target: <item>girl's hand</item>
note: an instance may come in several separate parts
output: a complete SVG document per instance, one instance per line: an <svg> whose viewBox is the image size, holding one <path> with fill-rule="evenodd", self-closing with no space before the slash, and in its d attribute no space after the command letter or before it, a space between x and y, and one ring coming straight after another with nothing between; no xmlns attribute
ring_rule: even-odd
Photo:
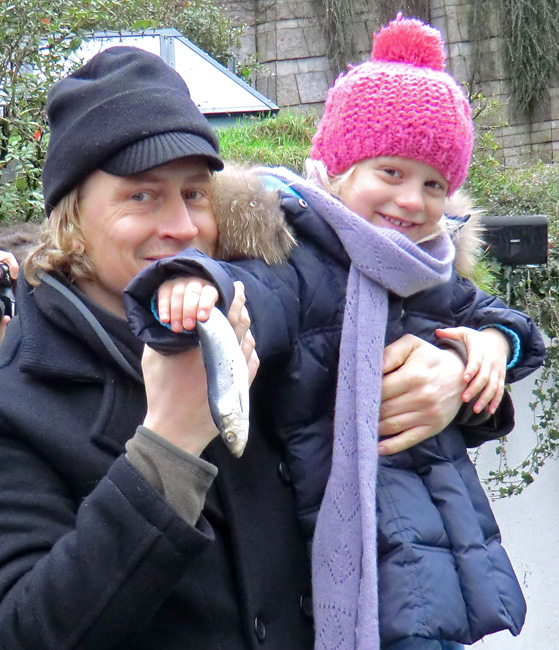
<svg viewBox="0 0 559 650"><path fill-rule="evenodd" d="M158 291L158 309L159 317L162 323L169 323L173 332L179 333L184 330L193 330L197 320L204 321L208 319L211 309L217 304L219 296L217 290L209 281L196 277L184 277L170 280L162 284Z"/></svg>
<svg viewBox="0 0 559 650"><path fill-rule="evenodd" d="M487 406L490 413L494 414L501 401L504 391L507 361L511 351L507 337L497 329L487 328L480 331L465 327L441 329L436 330L436 336L464 342L468 355L468 361L463 376L468 385L462 396L463 402L468 402L479 394L473 409L474 413L479 413Z"/></svg>
<svg viewBox="0 0 559 650"><path fill-rule="evenodd" d="M170 280L162 284L158 292L158 310L161 321L170 324L173 331L179 333L184 329L193 330L197 320L205 321L218 301L219 295L216 288L208 281L195 277L185 277ZM241 281L234 282L235 294L227 316L234 329L248 364L250 382L254 379L259 366L259 362L255 347L255 342L250 329L250 318L245 305L246 300L244 292L244 286Z"/></svg>

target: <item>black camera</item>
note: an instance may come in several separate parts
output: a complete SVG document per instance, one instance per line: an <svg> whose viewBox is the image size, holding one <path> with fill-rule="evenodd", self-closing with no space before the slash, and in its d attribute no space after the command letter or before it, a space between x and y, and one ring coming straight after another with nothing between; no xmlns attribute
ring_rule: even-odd
<svg viewBox="0 0 559 650"><path fill-rule="evenodd" d="M10 275L9 268L6 263L0 263L0 319L5 315L12 317L15 315L15 296L14 296L12 279Z"/></svg>

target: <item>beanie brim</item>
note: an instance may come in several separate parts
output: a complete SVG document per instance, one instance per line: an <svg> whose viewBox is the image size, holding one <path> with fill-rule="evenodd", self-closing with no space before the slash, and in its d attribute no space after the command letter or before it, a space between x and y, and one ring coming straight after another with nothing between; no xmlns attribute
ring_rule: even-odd
<svg viewBox="0 0 559 650"><path fill-rule="evenodd" d="M154 135L134 143L124 148L102 164L100 168L107 173L118 176L130 176L141 173L181 158L199 156L206 159L210 168L215 171L223 170L224 164L217 152L206 139L193 133L179 132L168 132Z"/></svg>

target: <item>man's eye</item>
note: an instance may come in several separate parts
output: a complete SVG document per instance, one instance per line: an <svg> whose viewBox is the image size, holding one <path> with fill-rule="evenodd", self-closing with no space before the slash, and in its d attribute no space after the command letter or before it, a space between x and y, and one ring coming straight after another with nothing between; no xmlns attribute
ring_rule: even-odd
<svg viewBox="0 0 559 650"><path fill-rule="evenodd" d="M202 191L198 190L190 190L185 192L183 196L185 201L193 202L197 202L204 201L207 197L206 193Z"/></svg>
<svg viewBox="0 0 559 650"><path fill-rule="evenodd" d="M133 201L141 202L149 199L149 194L146 192L139 192L134 194L131 197Z"/></svg>

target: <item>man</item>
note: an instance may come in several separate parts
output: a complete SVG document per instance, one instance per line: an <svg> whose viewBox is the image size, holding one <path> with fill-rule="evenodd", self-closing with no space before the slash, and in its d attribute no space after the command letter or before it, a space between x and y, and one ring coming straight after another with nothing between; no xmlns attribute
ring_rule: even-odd
<svg viewBox="0 0 559 650"><path fill-rule="evenodd" d="M276 650L312 648L309 565L297 526L289 482L278 440L255 419L243 458L233 459L217 436L207 405L205 372L198 347L166 358L147 350L141 368L142 345L129 333L121 292L143 267L190 246L212 256L219 237L210 201L210 175L222 167L216 136L195 106L181 77L158 57L132 47L108 49L51 88L47 109L51 135L43 176L45 206L50 227L39 250L32 255L18 289L18 315L10 324L0 354L0 645L8 650L113 649L241 649L265 646ZM441 427L459 409L463 366L452 354L407 341L388 352L398 359L410 358L384 393L393 398L384 411L385 427L395 432L414 426L426 409ZM258 365L239 286L235 295L226 296L223 305L242 343L252 376ZM426 400L421 384L427 371L437 377L449 397L442 410L437 399Z"/></svg>

